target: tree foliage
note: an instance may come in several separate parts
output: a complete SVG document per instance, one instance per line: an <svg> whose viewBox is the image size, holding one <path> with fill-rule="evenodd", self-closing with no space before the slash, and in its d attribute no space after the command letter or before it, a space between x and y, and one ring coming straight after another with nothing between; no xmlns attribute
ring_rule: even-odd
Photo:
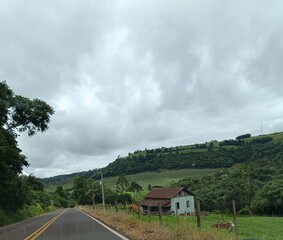
<svg viewBox="0 0 283 240"><path fill-rule="evenodd" d="M120 176L119 176L116 182L116 189L117 193L126 193L124 192L128 189L129 185L128 179L123 175L122 175Z"/></svg>
<svg viewBox="0 0 283 240"><path fill-rule="evenodd" d="M282 144L270 141L271 137L264 137L262 140L256 140L248 142L232 140L226 140L213 147L209 146L204 148L199 145L194 148L181 148L169 151L164 149L149 150L118 159L111 163L103 169L104 173L104 176L119 176L125 174L134 174L147 171L155 171L159 169L174 169L195 168L199 169L204 168L229 168L236 164L244 163L250 161L254 161L258 159L272 159L276 157L278 153L282 152ZM99 175L93 170L93 176L98 179Z"/></svg>
<svg viewBox="0 0 283 240"><path fill-rule="evenodd" d="M101 186L99 182L92 179L87 179L85 178L81 175L75 177L74 181L73 190L73 195L72 193L73 198L76 202L77 203L81 205L92 205L92 192L94 189L95 197L95 203L102 203L102 191ZM119 193L115 192L108 188L104 187L105 203L108 204L113 204L117 201L119 203L132 202L132 199L130 195L125 193Z"/></svg>
<svg viewBox="0 0 283 240"><path fill-rule="evenodd" d="M142 187L136 182L135 181L131 182L131 183L128 188L128 191L133 192L138 192L142 191Z"/></svg>
<svg viewBox="0 0 283 240"><path fill-rule="evenodd" d="M90 206L91 202L88 196L87 197L87 193L89 190L87 183L83 176L79 175L80 176L75 177L74 181L73 194L74 199L76 200L78 204L82 205L89 204Z"/></svg>
<svg viewBox="0 0 283 240"><path fill-rule="evenodd" d="M251 136L251 134L247 133L249 134L244 134L236 137L236 140L242 140L240 139L250 138Z"/></svg>
<svg viewBox="0 0 283 240"><path fill-rule="evenodd" d="M218 210L226 212L231 212L232 210L231 201L235 200L237 204L237 208L240 212L252 215L253 214L273 214L282 215L283 213L282 203L283 199L283 187L282 174L283 164L282 160L275 161L271 159L263 161L259 160L252 162L242 164L229 169L224 170L204 176L199 179L185 178L176 183L172 184L174 186L181 186L186 188L195 193L197 197L201 200L202 209L211 211L214 210Z"/></svg>
<svg viewBox="0 0 283 240"><path fill-rule="evenodd" d="M283 172L281 168L281 173L279 170L278 172L270 181L266 182L264 186L256 193L254 203L254 207L256 212L260 213L279 214L283 215L283 178L282 180Z"/></svg>
<svg viewBox="0 0 283 240"><path fill-rule="evenodd" d="M39 99L35 99L31 100L27 98L17 95L10 89L6 82L0 82L0 197L0 209L14 210L20 208L25 204L35 202L30 198L34 197L35 200L40 200L35 192L39 192L43 197L42 190L42 183L36 178L32 176L27 177L20 177L23 167L27 167L28 165L26 158L18 147L16 139L20 132L26 131L30 137L39 131L43 132L47 130L51 115L54 113L53 109L45 102Z"/></svg>

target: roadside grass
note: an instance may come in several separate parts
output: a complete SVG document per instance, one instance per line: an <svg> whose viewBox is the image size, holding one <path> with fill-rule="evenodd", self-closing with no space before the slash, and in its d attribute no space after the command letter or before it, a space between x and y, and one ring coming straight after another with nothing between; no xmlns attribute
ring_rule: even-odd
<svg viewBox="0 0 283 240"><path fill-rule="evenodd" d="M229 240L234 238L231 234L225 233L220 232L213 229L197 229L184 222L181 222L177 225L171 226L173 227L168 227L164 224L160 224L157 222L153 222L149 223L145 221L140 221L133 215L122 212L116 213L99 210L94 210L90 207L84 206L80 206L79 209L89 214L113 228L119 232L125 235L129 238L133 240L178 240Z"/></svg>
<svg viewBox="0 0 283 240"><path fill-rule="evenodd" d="M283 240L283 217L278 217L256 216L251 217L249 216L238 216L237 219L238 227L239 239L275 240ZM176 216L172 215L162 215L162 221L163 225L170 229L174 229L177 225L181 225L188 226L192 229L197 230L196 221L196 216L178 216L178 224ZM207 216L201 216L201 229L207 231L213 231L210 225L217 223L225 223L231 221L233 222L233 216L228 214L214 214L212 213ZM153 224L159 224L159 216L157 215L141 215L141 221ZM220 229L216 231L224 238L234 236L234 233L228 233L228 231L224 229ZM127 213L127 209L122 204L119 208L119 213ZM115 209L113 206L110 210L108 207L106 211L111 213L115 213ZM130 215L138 220L138 213L134 213ZM103 206L98 205L99 209Z"/></svg>
<svg viewBox="0 0 283 240"><path fill-rule="evenodd" d="M51 206L46 208L47 209L43 209L40 204L36 203L38 204L26 206L24 208L17 211L5 211L1 209L0 210L0 226L2 226L10 224L17 222L36 216L40 215L46 212L50 212L55 210L55 208Z"/></svg>

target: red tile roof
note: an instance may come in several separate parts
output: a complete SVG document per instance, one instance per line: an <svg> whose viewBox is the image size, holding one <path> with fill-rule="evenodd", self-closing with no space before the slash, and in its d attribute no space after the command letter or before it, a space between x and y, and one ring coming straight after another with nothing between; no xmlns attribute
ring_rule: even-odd
<svg viewBox="0 0 283 240"><path fill-rule="evenodd" d="M145 197L145 199L170 199L174 197L180 192L183 190L188 191L183 188L153 188Z"/></svg>
<svg viewBox="0 0 283 240"><path fill-rule="evenodd" d="M171 203L169 199L163 200L165 199L143 199L140 203L140 205L145 206L154 207L158 207L158 203L160 203L161 207L164 207L170 205L170 203Z"/></svg>
<svg viewBox="0 0 283 240"><path fill-rule="evenodd" d="M140 205L144 206L157 207L159 202L162 207L169 206L170 206L171 202L171 198L173 198L177 195L182 191L184 191L188 193L189 195L193 195L194 194L184 188L180 187L182 188L155 188L150 191L144 198L140 203Z"/></svg>

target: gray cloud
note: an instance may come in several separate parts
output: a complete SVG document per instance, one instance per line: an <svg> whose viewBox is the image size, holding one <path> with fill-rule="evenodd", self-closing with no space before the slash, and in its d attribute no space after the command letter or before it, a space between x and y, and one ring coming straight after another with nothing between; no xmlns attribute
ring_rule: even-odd
<svg viewBox="0 0 283 240"><path fill-rule="evenodd" d="M281 1L207 1L116 1L82 1L78 3L67 1L31 1L23 3L17 0L5 0L0 2L0 28L1 32L0 47L0 79L6 80L16 94L44 99L54 107L56 112L47 132L30 138L23 134L19 139L19 144L32 166L25 170L38 176L47 176L91 169L105 166L119 155L125 155L129 152L138 149L187 144L217 139L232 138L243 133L260 134L260 122L264 122L264 132L282 131L283 91L282 72L282 23L283 5Z"/></svg>

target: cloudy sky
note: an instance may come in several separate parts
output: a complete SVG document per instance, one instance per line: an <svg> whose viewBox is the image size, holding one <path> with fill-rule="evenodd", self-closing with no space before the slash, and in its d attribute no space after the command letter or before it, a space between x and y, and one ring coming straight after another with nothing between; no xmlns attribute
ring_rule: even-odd
<svg viewBox="0 0 283 240"><path fill-rule="evenodd" d="M49 130L43 134L38 134L32 138L23 133L19 139L19 145L31 165L25 172L41 177L45 177L103 167L115 160L118 155L124 156L138 149L172 146L232 138L244 133L260 134L262 121L264 134L283 130L283 1L261 0L238 1L216 0L186 0L182 1L148 0L133 1L127 0L88 1L52 0L0 0L0 81L5 80L15 93L31 98L40 98L52 105L56 112L52 117Z"/></svg>

